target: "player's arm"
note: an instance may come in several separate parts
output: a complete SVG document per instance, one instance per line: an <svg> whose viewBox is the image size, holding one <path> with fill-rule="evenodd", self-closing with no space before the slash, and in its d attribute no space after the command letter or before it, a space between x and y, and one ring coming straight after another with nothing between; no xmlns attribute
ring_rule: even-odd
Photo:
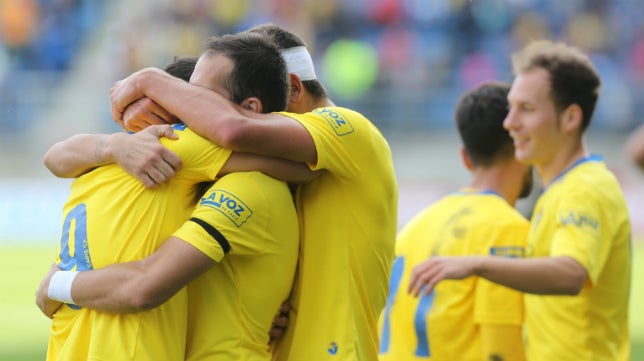
<svg viewBox="0 0 644 361"><path fill-rule="evenodd" d="M525 356L523 342L522 329L520 325L484 324L480 324L480 331L482 346L482 360L489 361L525 361Z"/></svg>
<svg viewBox="0 0 644 361"><path fill-rule="evenodd" d="M309 132L298 122L286 116L278 114L259 114L244 109L211 90L185 82L173 77L158 69L147 68L133 74L129 77L116 83L111 90L111 115L119 124L127 129L127 124L123 124L123 111L130 104L144 97L148 97L187 124L191 129L223 147L236 151L253 153L292 160L299 162L314 162L318 159L315 145Z"/></svg>
<svg viewBox="0 0 644 361"><path fill-rule="evenodd" d="M571 257L565 256L533 258L513 258L489 256L477 256L443 257L434 256L415 267L411 276L408 291L416 296L422 291L428 295L438 282L444 279L462 279L475 275L482 277L491 281L522 292L536 294L544 294L577 295L581 290L587 278L587 271L580 263Z"/></svg>
<svg viewBox="0 0 644 361"><path fill-rule="evenodd" d="M126 171L149 187L163 182L173 176L181 167L181 160L178 156L160 144L159 137L165 137L176 140L176 136L169 125L148 127L145 131L134 134L130 134L122 132L111 134L82 134L73 136L52 146L45 155L44 162L48 169L58 177L68 178L77 177L101 165L117 163Z"/></svg>
<svg viewBox="0 0 644 361"><path fill-rule="evenodd" d="M640 168L644 171L644 124L642 124L629 136L626 145L626 150L627 154L632 161Z"/></svg>
<svg viewBox="0 0 644 361"><path fill-rule="evenodd" d="M326 170L321 170L313 171L304 163L291 161L285 159L258 155L251 153L233 152L219 172L217 177L236 172L259 171L272 177L278 179L293 183L308 183Z"/></svg>
<svg viewBox="0 0 644 361"><path fill-rule="evenodd" d="M107 312L127 313L150 309L162 304L193 279L214 265L215 261L188 243L176 237L170 237L156 252L141 261L113 264L97 270L79 272L72 278L73 273L69 271L50 272L41 284L37 292L37 304L46 315L51 317L56 308L51 305L57 303L48 297L69 301L80 306ZM71 288L68 282L71 277Z"/></svg>

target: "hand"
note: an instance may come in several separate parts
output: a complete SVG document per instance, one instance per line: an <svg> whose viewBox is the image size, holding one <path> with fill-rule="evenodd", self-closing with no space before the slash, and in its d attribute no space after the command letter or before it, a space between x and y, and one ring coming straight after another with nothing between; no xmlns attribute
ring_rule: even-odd
<svg viewBox="0 0 644 361"><path fill-rule="evenodd" d="M270 337L269 342L269 346L275 342L282 337L289 323L289 314L291 307L288 302L283 302L280 306L278 313L275 317L272 323L271 328L269 332Z"/></svg>
<svg viewBox="0 0 644 361"><path fill-rule="evenodd" d="M177 123L178 119L152 100L146 97L137 100L126 107L122 115L123 127L129 131L137 132L152 125L167 124Z"/></svg>
<svg viewBox="0 0 644 361"><path fill-rule="evenodd" d="M415 266L412 272L407 292L417 298L422 291L426 297L430 294L438 282L445 279L452 279L454 280L466 278L475 274L476 257L472 256L451 257L431 256L429 259Z"/></svg>
<svg viewBox="0 0 644 361"><path fill-rule="evenodd" d="M123 121L123 114L126 108L137 100L145 96L141 84L146 78L160 75L163 76L170 76L160 69L152 68L145 68L116 83L110 90L110 111L113 118L121 127L125 128Z"/></svg>
<svg viewBox="0 0 644 361"><path fill-rule="evenodd" d="M171 139L178 139L178 137L173 131L171 125L157 125L151 126L140 132L135 134L118 133L113 135L109 145L115 161L127 172L143 183L145 187L152 188L170 179L181 169L182 163L180 157L169 150L160 143L159 138L164 137Z"/></svg>
<svg viewBox="0 0 644 361"><path fill-rule="evenodd" d="M48 290L50 281L52 277L55 272L60 270L54 262L50 269L41 282L38 289L35 294L36 298L36 304L43 313L43 314L49 318L53 318L53 314L61 307L62 303L57 301L50 300L48 297Z"/></svg>

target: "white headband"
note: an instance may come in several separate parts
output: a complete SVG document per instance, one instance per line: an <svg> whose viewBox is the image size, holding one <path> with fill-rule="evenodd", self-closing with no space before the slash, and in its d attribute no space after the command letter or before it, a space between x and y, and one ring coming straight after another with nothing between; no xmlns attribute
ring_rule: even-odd
<svg viewBox="0 0 644 361"><path fill-rule="evenodd" d="M302 81L316 79L316 76L312 60L310 55L305 46L298 46L282 50L281 53L287 65L288 72L299 76Z"/></svg>

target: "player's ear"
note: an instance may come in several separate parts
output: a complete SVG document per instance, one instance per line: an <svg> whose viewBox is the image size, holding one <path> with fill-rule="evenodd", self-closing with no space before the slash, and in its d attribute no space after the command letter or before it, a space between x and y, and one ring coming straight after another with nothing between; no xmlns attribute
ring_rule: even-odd
<svg viewBox="0 0 644 361"><path fill-rule="evenodd" d="M582 123L583 113L581 107L577 104L573 103L564 110L561 115L561 123L564 130L570 131L580 129Z"/></svg>
<svg viewBox="0 0 644 361"><path fill-rule="evenodd" d="M261 113L263 109L261 101L256 97L251 97L244 100L241 104L241 106L245 109L252 111L252 112Z"/></svg>
<svg viewBox="0 0 644 361"><path fill-rule="evenodd" d="M467 152L464 146L461 145L460 150L462 161L467 170L470 171L473 169L473 165L471 159L467 153Z"/></svg>
<svg viewBox="0 0 644 361"><path fill-rule="evenodd" d="M300 78L296 74L290 73L289 74L290 87L289 94L289 102L294 103L298 103L301 99L304 93L304 87L302 82Z"/></svg>

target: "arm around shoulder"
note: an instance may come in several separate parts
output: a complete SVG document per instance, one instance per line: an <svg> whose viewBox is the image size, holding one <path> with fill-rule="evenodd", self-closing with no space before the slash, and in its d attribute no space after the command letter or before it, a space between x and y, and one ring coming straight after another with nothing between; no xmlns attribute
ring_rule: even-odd
<svg viewBox="0 0 644 361"><path fill-rule="evenodd" d="M462 279L475 275L516 290L527 293L547 295L577 295L582 289L588 276L587 272L583 265L571 257L566 256L529 258L512 258L496 256L468 256L446 257L433 256L424 262L414 267L408 288L408 292L416 296L423 292L426 296L430 293L438 282L447 279Z"/></svg>
<svg viewBox="0 0 644 361"><path fill-rule="evenodd" d="M62 178L72 178L77 177L100 165L107 164L103 157L104 149L109 135L105 134L77 134L63 141L58 142L51 147L46 153L43 160L46 167L55 175Z"/></svg>
<svg viewBox="0 0 644 361"><path fill-rule="evenodd" d="M586 269L576 260L568 256L528 258L511 258L490 256L483 258L477 270L476 274L491 281L526 293L548 295L577 295L582 290L588 275Z"/></svg>
<svg viewBox="0 0 644 361"><path fill-rule="evenodd" d="M315 162L317 158L317 151L312 136L305 127L293 118L277 113L262 114L252 112L239 108L229 114L219 114L216 119L214 114L210 118L202 116L199 120L184 118L185 123L196 132L225 148L240 152L244 152L280 158L298 162Z"/></svg>

